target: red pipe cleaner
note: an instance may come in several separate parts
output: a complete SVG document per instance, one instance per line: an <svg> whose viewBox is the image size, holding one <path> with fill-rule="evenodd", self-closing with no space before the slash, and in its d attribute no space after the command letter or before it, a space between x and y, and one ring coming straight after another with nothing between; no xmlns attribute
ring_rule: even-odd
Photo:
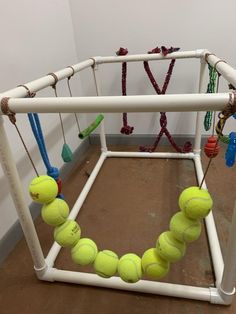
<svg viewBox="0 0 236 314"><path fill-rule="evenodd" d="M123 125L120 131L123 135L124 134L128 135L133 133L134 127L128 125L127 113L123 113ZM127 72L127 62L123 62L122 65L122 95L124 96L128 95L126 93ZM121 47L116 53L119 56L123 56L127 54L128 54L128 49L124 48Z"/></svg>
<svg viewBox="0 0 236 314"><path fill-rule="evenodd" d="M140 151L149 152L154 152L157 147L160 140L164 133L166 135L170 143L174 149L178 152L189 152L192 150L192 146L190 142L186 142L184 145L183 149L176 144L170 133L167 128L167 120L166 113L164 112L160 112L160 123L161 129L153 145L149 147L150 146L140 146ZM172 59L169 65L169 67L165 78L164 83L161 90L155 79L151 71L148 61L144 61L144 68L151 82L153 87L158 95L163 94L165 94L170 81L170 80L176 60ZM171 53L175 51L177 51L181 48L176 48L170 47L169 49L164 46L160 48L157 47L147 53L160 53L160 52L165 56L169 53Z"/></svg>

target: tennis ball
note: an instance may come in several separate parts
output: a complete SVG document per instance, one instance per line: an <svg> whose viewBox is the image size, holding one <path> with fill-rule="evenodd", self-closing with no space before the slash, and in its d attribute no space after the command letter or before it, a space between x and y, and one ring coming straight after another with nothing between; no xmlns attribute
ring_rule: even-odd
<svg viewBox="0 0 236 314"><path fill-rule="evenodd" d="M199 187L195 186L186 189L180 194L179 201L179 206L181 210L185 213L187 217L194 219L200 219L206 217L209 213L212 208L213 204L213 201L208 191L204 189L199 189Z"/></svg>
<svg viewBox="0 0 236 314"><path fill-rule="evenodd" d="M65 222L68 217L69 213L69 208L67 204L64 200L57 198L50 203L46 204L43 205L41 212L42 219L48 224L52 226L58 226Z"/></svg>
<svg viewBox="0 0 236 314"><path fill-rule="evenodd" d="M97 255L98 251L97 246L94 241L88 238L83 238L79 240L76 245L72 248L71 253L72 260L77 264L82 265L87 265L93 263Z"/></svg>
<svg viewBox="0 0 236 314"><path fill-rule="evenodd" d="M81 233L81 230L79 226L76 221L72 220L68 220L61 225L55 228L54 233L54 238L57 243L63 247L72 247L79 241Z"/></svg>
<svg viewBox="0 0 236 314"><path fill-rule="evenodd" d="M57 183L52 177L45 175L41 175L41 176L34 178L31 182L29 186L29 192L31 197L35 202L42 203L48 203L54 200L56 197L58 193L58 187Z"/></svg>
<svg viewBox="0 0 236 314"><path fill-rule="evenodd" d="M116 273L117 269L118 261L119 260L117 254L109 250L103 250L98 253L94 262L94 268L96 273L100 276L106 278L108 278L112 276Z"/></svg>
<svg viewBox="0 0 236 314"><path fill-rule="evenodd" d="M172 262L176 262L178 261L185 255L186 247L185 243L175 238L173 233L171 231L167 231L162 233L159 237L157 241L156 246L157 251L161 257L167 261Z"/></svg>
<svg viewBox="0 0 236 314"><path fill-rule="evenodd" d="M158 253L156 249L157 248L151 248L147 250L146 250L143 255L141 260L142 266L142 268L145 274L149 277L153 279L158 279L163 277L168 273L169 269L169 262L163 259Z"/></svg>
<svg viewBox="0 0 236 314"><path fill-rule="evenodd" d="M118 266L118 273L122 280L128 283L135 283L141 279L142 274L142 270L141 261L140 257L135 254L131 253L129 253L124 255L123 255L119 261Z"/></svg>
<svg viewBox="0 0 236 314"><path fill-rule="evenodd" d="M201 233L201 224L199 220L196 220L188 218L183 212L178 212L171 218L170 225L170 230L172 231L175 238L181 241L187 242L191 242L197 240L199 237Z"/></svg>

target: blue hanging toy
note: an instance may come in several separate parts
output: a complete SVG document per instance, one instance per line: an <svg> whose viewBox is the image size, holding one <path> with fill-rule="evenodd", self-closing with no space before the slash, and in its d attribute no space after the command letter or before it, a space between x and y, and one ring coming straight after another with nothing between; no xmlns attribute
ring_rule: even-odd
<svg viewBox="0 0 236 314"><path fill-rule="evenodd" d="M225 156L226 164L228 167L232 167L233 166L235 162L236 148L236 132L231 132L229 135L229 142L227 150Z"/></svg>

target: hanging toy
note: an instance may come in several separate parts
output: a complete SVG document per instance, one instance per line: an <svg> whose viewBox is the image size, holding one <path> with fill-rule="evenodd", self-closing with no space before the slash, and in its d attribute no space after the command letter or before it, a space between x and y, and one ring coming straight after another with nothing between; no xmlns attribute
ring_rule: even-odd
<svg viewBox="0 0 236 314"><path fill-rule="evenodd" d="M183 149L176 144L170 133L167 128L167 117L165 112L161 112L160 115L160 123L161 129L153 145L149 147L147 146L140 146L140 151L145 152L152 152L156 149L163 134L165 134L170 143L174 149L178 152L183 153L181 152L187 153L191 151L192 147L191 142L186 142L184 145ZM162 88L159 86L154 77L149 65L148 61L144 61L144 68L151 83L153 87L158 95L162 95L165 94L172 74L175 63L175 59L171 59ZM164 46L160 47L162 48L157 47L147 53L151 54L156 53L161 53L165 56L170 53L178 51L181 48L172 48L174 47L167 48Z"/></svg>
<svg viewBox="0 0 236 314"><path fill-rule="evenodd" d="M209 82L207 88L207 93L215 93L216 86L217 72L215 68L210 65L208 65L209 73ZM213 114L212 111L207 111L205 115L204 122L204 127L206 131L210 130L212 122L212 118ZM219 75L218 75L218 79L219 79Z"/></svg>
<svg viewBox="0 0 236 314"><path fill-rule="evenodd" d="M64 143L62 149L61 156L64 162L68 162L72 161L73 157L73 154L69 146L66 142L65 134L62 117L61 113L59 113L59 117L61 126L62 134ZM51 75L54 79L54 83L50 86L53 88L55 95L55 97L58 97L56 86L57 82L58 82L58 78L55 73L50 73L47 75Z"/></svg>
<svg viewBox="0 0 236 314"><path fill-rule="evenodd" d="M93 122L84 130L79 133L79 138L82 139L83 139L89 136L100 124L104 118L104 115L100 114L99 114Z"/></svg>
<svg viewBox="0 0 236 314"><path fill-rule="evenodd" d="M128 125L127 113L123 113L123 126L120 131L122 134L129 135L133 133L134 127ZM123 62L122 65L122 95L125 96L127 95L126 90L127 71L127 62ZM128 54L128 50L125 48L120 47L120 49L116 52L117 56L123 56L127 54Z"/></svg>
<svg viewBox="0 0 236 314"><path fill-rule="evenodd" d="M228 167L232 167L233 166L235 162L236 148L236 132L231 132L229 135L229 142L227 150L225 156L226 164Z"/></svg>
<svg viewBox="0 0 236 314"><path fill-rule="evenodd" d="M212 158L216 157L218 154L220 150L220 147L217 142L217 137L213 136L209 136L211 137L208 137L207 142L204 147L204 151L207 157Z"/></svg>

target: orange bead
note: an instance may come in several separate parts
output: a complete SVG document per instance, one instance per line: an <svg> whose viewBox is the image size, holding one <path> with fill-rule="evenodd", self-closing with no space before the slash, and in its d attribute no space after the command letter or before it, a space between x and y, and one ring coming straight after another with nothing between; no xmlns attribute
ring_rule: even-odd
<svg viewBox="0 0 236 314"><path fill-rule="evenodd" d="M204 151L207 157L212 158L216 157L218 154L220 150L220 147L217 143L216 145L217 141L217 137L211 136L209 138L208 136L207 142L204 147Z"/></svg>

